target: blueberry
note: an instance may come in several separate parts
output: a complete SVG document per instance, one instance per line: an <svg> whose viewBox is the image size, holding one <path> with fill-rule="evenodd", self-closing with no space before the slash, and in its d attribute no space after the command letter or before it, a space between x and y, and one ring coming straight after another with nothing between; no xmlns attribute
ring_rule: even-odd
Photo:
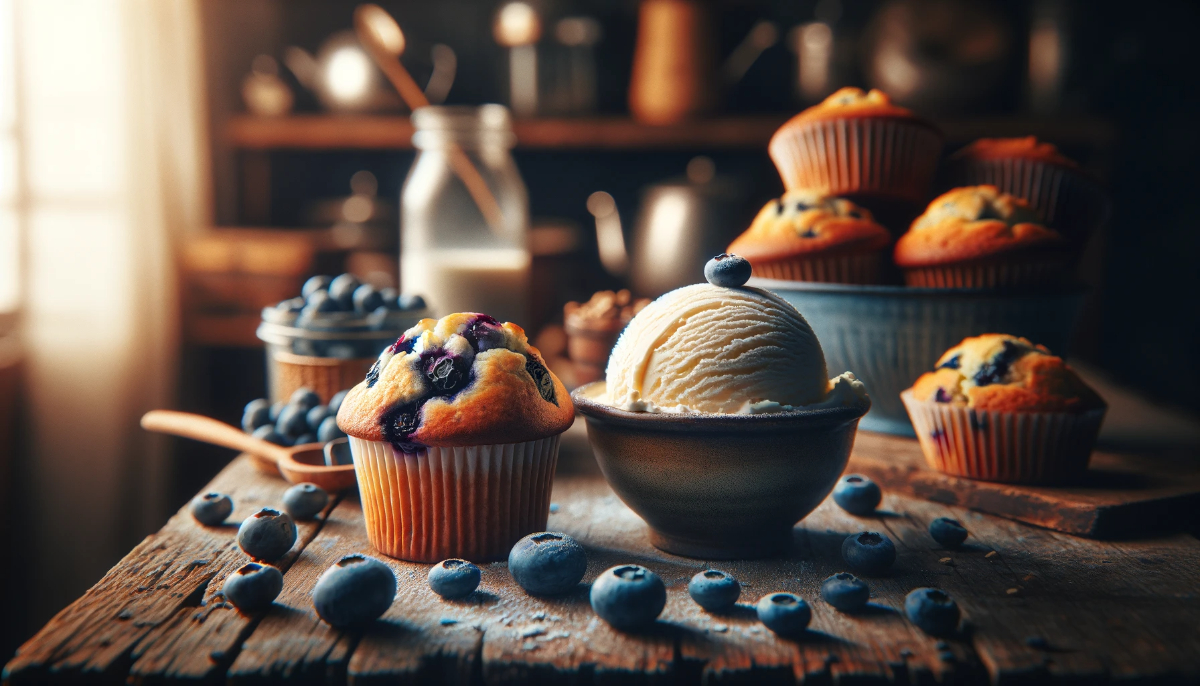
<svg viewBox="0 0 1200 686"><path fill-rule="evenodd" d="M293 443L294 446L314 444L319 442L315 433L311 432L307 432L297 437L296 437Z"/></svg>
<svg viewBox="0 0 1200 686"><path fill-rule="evenodd" d="M209 492L195 497L190 504L190 511L193 517L200 523L207 526L216 526L222 524L231 513L233 509L233 501L228 495L215 492Z"/></svg>
<svg viewBox="0 0 1200 686"><path fill-rule="evenodd" d="M807 602L794 594L781 592L768 594L760 599L756 606L756 612L759 619L768 629L781 636L794 636L804 632L811 620L812 615L811 609Z"/></svg>
<svg viewBox="0 0 1200 686"><path fill-rule="evenodd" d="M314 607L321 618L335 628L345 628L366 624L378 618L391 606L396 593L397 583L394 573L386 564L375 558L359 554L345 556L324 572L318 580L312 593Z"/></svg>
<svg viewBox="0 0 1200 686"><path fill-rule="evenodd" d="M355 312L364 315L372 312L385 304L381 292L374 287L368 284L363 284L356 288L352 295L353 308Z"/></svg>
<svg viewBox="0 0 1200 686"><path fill-rule="evenodd" d="M469 561L458 559L449 559L441 562L430 569L427 579L429 587L438 595L446 599L455 599L462 598L475 591L481 580L481 569Z"/></svg>
<svg viewBox="0 0 1200 686"><path fill-rule="evenodd" d="M818 235L816 231L810 228L799 234L802 238L816 238Z"/></svg>
<svg viewBox="0 0 1200 686"><path fill-rule="evenodd" d="M329 497L325 490L314 484L305 482L291 486L285 492L282 498L283 506L288 515L295 520L309 520L313 518L323 510L329 501Z"/></svg>
<svg viewBox="0 0 1200 686"><path fill-rule="evenodd" d="M251 434L256 438L267 441L274 444L286 447L292 445L292 441L276 431L273 425L268 424L258 428Z"/></svg>
<svg viewBox="0 0 1200 686"><path fill-rule="evenodd" d="M571 537L565 534L553 532L541 532L528 535L518 541L510 551L508 559L509 570L515 581L528 593L534 595L559 595L573 590L582 579L587 567L587 557L583 548Z"/></svg>
<svg viewBox="0 0 1200 686"><path fill-rule="evenodd" d="M397 305L399 309L404 311L425 309L427 306L425 301L421 295L402 294L397 297Z"/></svg>
<svg viewBox="0 0 1200 686"><path fill-rule="evenodd" d="M271 406L268 400L264 399L257 399L249 402L244 409L242 419L242 429L248 433L252 433L256 429L267 424L271 423L270 414Z"/></svg>
<svg viewBox="0 0 1200 686"><path fill-rule="evenodd" d="M739 598L741 589L740 583L733 577L721 571L711 569L700 572L693 576L688 585L688 593L695 602L703 608L711 612L720 612L730 610Z"/></svg>
<svg viewBox="0 0 1200 686"><path fill-rule="evenodd" d="M328 416L322 423L317 432L316 436L317 442L326 443L346 435L337 424L336 417Z"/></svg>
<svg viewBox="0 0 1200 686"><path fill-rule="evenodd" d="M330 414L336 416L349 390L342 390L332 396L328 404Z"/></svg>
<svg viewBox="0 0 1200 686"><path fill-rule="evenodd" d="M291 549L297 538L297 529L291 517L286 514L270 508L263 508L242 522L238 532L237 541L242 550L253 559L270 563L279 559Z"/></svg>
<svg viewBox="0 0 1200 686"><path fill-rule="evenodd" d="M269 419L272 424L276 422L283 409L288 404L284 401L279 401L272 404L270 408Z"/></svg>
<svg viewBox="0 0 1200 686"><path fill-rule="evenodd" d="M272 566L249 562L230 575L226 580L222 588L225 598L244 614L250 614L264 609L270 606L283 588L283 576L279 569Z"/></svg>
<svg viewBox="0 0 1200 686"><path fill-rule="evenodd" d="M989 361L982 364L974 377L976 385L980 387L1002 382L1006 376L1013 361L1021 356L1022 350L1011 341L1005 340L1003 344L1003 349Z"/></svg>
<svg viewBox="0 0 1200 686"><path fill-rule="evenodd" d="M306 299L315 292L322 291L327 291L331 281L332 277L325 275L318 275L310 278L302 285L301 295Z"/></svg>
<svg viewBox="0 0 1200 686"><path fill-rule="evenodd" d="M339 310L339 304L325 291L316 291L308 296L306 300L306 304L301 312L302 316L311 316L316 313L324 313L335 312Z"/></svg>
<svg viewBox="0 0 1200 686"><path fill-rule="evenodd" d="M937 365L938 369L946 368L951 369L960 369L960 362L961 354L956 354L941 364Z"/></svg>
<svg viewBox="0 0 1200 686"><path fill-rule="evenodd" d="M301 311L307 303L306 299L302 297L296 297L279 302L275 307L276 310L286 313L297 313Z"/></svg>
<svg viewBox="0 0 1200 686"><path fill-rule="evenodd" d="M354 311L354 292L360 287L361 283L358 279L351 274L347 273L343 273L333 279L329 285L328 293L331 298L336 301L340 309L348 311Z"/></svg>
<svg viewBox="0 0 1200 686"><path fill-rule="evenodd" d="M821 596L829 604L842 612L852 612L865 607L869 600L870 592L867 584L850 573L840 572L829 577L821 584Z"/></svg>
<svg viewBox="0 0 1200 686"><path fill-rule="evenodd" d="M426 378L439 395L450 395L464 387L470 380L470 366L464 358L456 355L445 354L441 356L431 357L424 363L424 371Z"/></svg>
<svg viewBox="0 0 1200 686"><path fill-rule="evenodd" d="M896 553L894 545L887 536L876 532L863 532L846 537L842 546L842 555L845 562L853 571L870 576L877 576L887 571L895 561Z"/></svg>
<svg viewBox="0 0 1200 686"><path fill-rule="evenodd" d="M324 421L331 413L328 407L323 405L318 405L308 410L305 416L307 424L312 433L316 433Z"/></svg>
<svg viewBox="0 0 1200 686"><path fill-rule="evenodd" d="M308 432L308 426L306 416L308 409L302 406L289 403L282 411L275 425L275 430L282 435L292 439Z"/></svg>
<svg viewBox="0 0 1200 686"><path fill-rule="evenodd" d="M629 564L613 567L602 572L591 586L590 595L590 604L599 617L618 630L632 630L652 624L663 610L666 602L666 591L664 583L654 572L641 566Z"/></svg>
<svg viewBox="0 0 1200 686"><path fill-rule="evenodd" d="M704 276L711 285L722 287L741 287L750 278L752 270L750 263L744 258L731 254L722 253L708 261L704 268Z"/></svg>
<svg viewBox="0 0 1200 686"><path fill-rule="evenodd" d="M310 388L302 387L295 390L292 394L289 400L289 404L302 407L306 412L311 409L321 404L320 396Z"/></svg>
<svg viewBox="0 0 1200 686"><path fill-rule="evenodd" d="M915 589L906 595L904 605L905 613L910 621L925 632L935 636L952 634L959 624L960 611L955 601L946 592L933 588L924 587Z"/></svg>
<svg viewBox="0 0 1200 686"><path fill-rule="evenodd" d="M833 491L833 499L843 510L854 515L865 516L873 513L881 501L882 496L880 487L868 477L860 474L849 474L842 477L838 482Z"/></svg>
<svg viewBox="0 0 1200 686"><path fill-rule="evenodd" d="M952 395L944 389L939 387L936 391L934 401L940 403L950 403L953 399Z"/></svg>
<svg viewBox="0 0 1200 686"><path fill-rule="evenodd" d="M942 547L954 549L960 546L968 536L968 532L959 521L950 518L942 517L932 521L929 526L929 533Z"/></svg>
<svg viewBox="0 0 1200 686"><path fill-rule="evenodd" d="M390 310L396 310L400 308L397 299L399 294L396 288L386 287L378 291L383 299L383 305Z"/></svg>

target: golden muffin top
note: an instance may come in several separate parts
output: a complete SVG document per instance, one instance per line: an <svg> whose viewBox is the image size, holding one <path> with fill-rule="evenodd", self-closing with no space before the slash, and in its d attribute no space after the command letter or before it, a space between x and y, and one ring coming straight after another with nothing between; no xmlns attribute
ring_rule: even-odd
<svg viewBox="0 0 1200 686"><path fill-rule="evenodd" d="M881 250L891 244L891 236L883 226L875 222L870 212L845 199L831 196L815 190L791 191L778 200L773 199L764 206L747 230L731 243L727 252L740 255L753 262L764 262L817 253L833 254L847 252Z"/></svg>

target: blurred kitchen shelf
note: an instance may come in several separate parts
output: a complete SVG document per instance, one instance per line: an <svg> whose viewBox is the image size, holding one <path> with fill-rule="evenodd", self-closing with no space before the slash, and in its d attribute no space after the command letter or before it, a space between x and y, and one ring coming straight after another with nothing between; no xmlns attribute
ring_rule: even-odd
<svg viewBox="0 0 1200 686"><path fill-rule="evenodd" d="M721 149L759 149L764 151L771 136L788 117L779 115L764 115L696 120L661 126L650 125L619 117L526 119L513 122L519 149L636 150ZM277 118L238 115L229 120L225 136L231 146L246 150L277 150L411 149L413 128L407 116L356 116L308 114ZM1116 127L1107 120L1095 118L1035 118L1013 117L946 120L938 123L950 143L964 143L983 136L1004 137L1032 135L1065 146L1108 146L1116 139Z"/></svg>
<svg viewBox="0 0 1200 686"><path fill-rule="evenodd" d="M183 322L184 338L187 343L200 346L244 348L261 348L263 344L257 337L255 332L261 321L261 313L235 313L225 314L189 312L184 315Z"/></svg>

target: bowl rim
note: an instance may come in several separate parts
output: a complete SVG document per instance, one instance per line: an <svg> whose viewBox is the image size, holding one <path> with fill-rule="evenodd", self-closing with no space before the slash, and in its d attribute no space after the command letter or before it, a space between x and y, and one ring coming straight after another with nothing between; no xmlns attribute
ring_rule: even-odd
<svg viewBox="0 0 1200 686"><path fill-rule="evenodd" d="M778 430L794 431L803 428L845 424L862 418L871 407L869 399L860 404L837 407L827 407L758 414L668 413L634 412L620 409L585 397L587 390L607 381L599 380L578 387L570 394L577 412L587 419L629 428L679 432L710 432Z"/></svg>
<svg viewBox="0 0 1200 686"><path fill-rule="evenodd" d="M868 295L922 298L968 297L975 298L1052 297L1075 297L1087 294L1091 289L1084 283L1074 283L1049 286L993 288L947 288L911 287L900 285L866 285L797 281L752 277L746 284L773 291L786 291L836 295Z"/></svg>

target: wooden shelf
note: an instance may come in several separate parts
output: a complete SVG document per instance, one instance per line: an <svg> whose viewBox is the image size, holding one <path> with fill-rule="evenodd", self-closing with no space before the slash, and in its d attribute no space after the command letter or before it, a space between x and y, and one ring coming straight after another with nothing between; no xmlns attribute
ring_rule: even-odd
<svg viewBox="0 0 1200 686"><path fill-rule="evenodd" d="M519 149L612 150L758 149L764 151L772 134L788 119L785 114L694 120L666 126L647 125L622 117L526 119L514 122ZM352 116L309 114L275 118L240 115L230 119L224 136L233 147L248 150L276 150L411 149L413 128L407 116ZM1034 135L1060 145L1104 147L1116 140L1116 128L1106 120L1091 118L1062 119L984 118L939 121L949 143L964 143L984 136L1001 137Z"/></svg>

